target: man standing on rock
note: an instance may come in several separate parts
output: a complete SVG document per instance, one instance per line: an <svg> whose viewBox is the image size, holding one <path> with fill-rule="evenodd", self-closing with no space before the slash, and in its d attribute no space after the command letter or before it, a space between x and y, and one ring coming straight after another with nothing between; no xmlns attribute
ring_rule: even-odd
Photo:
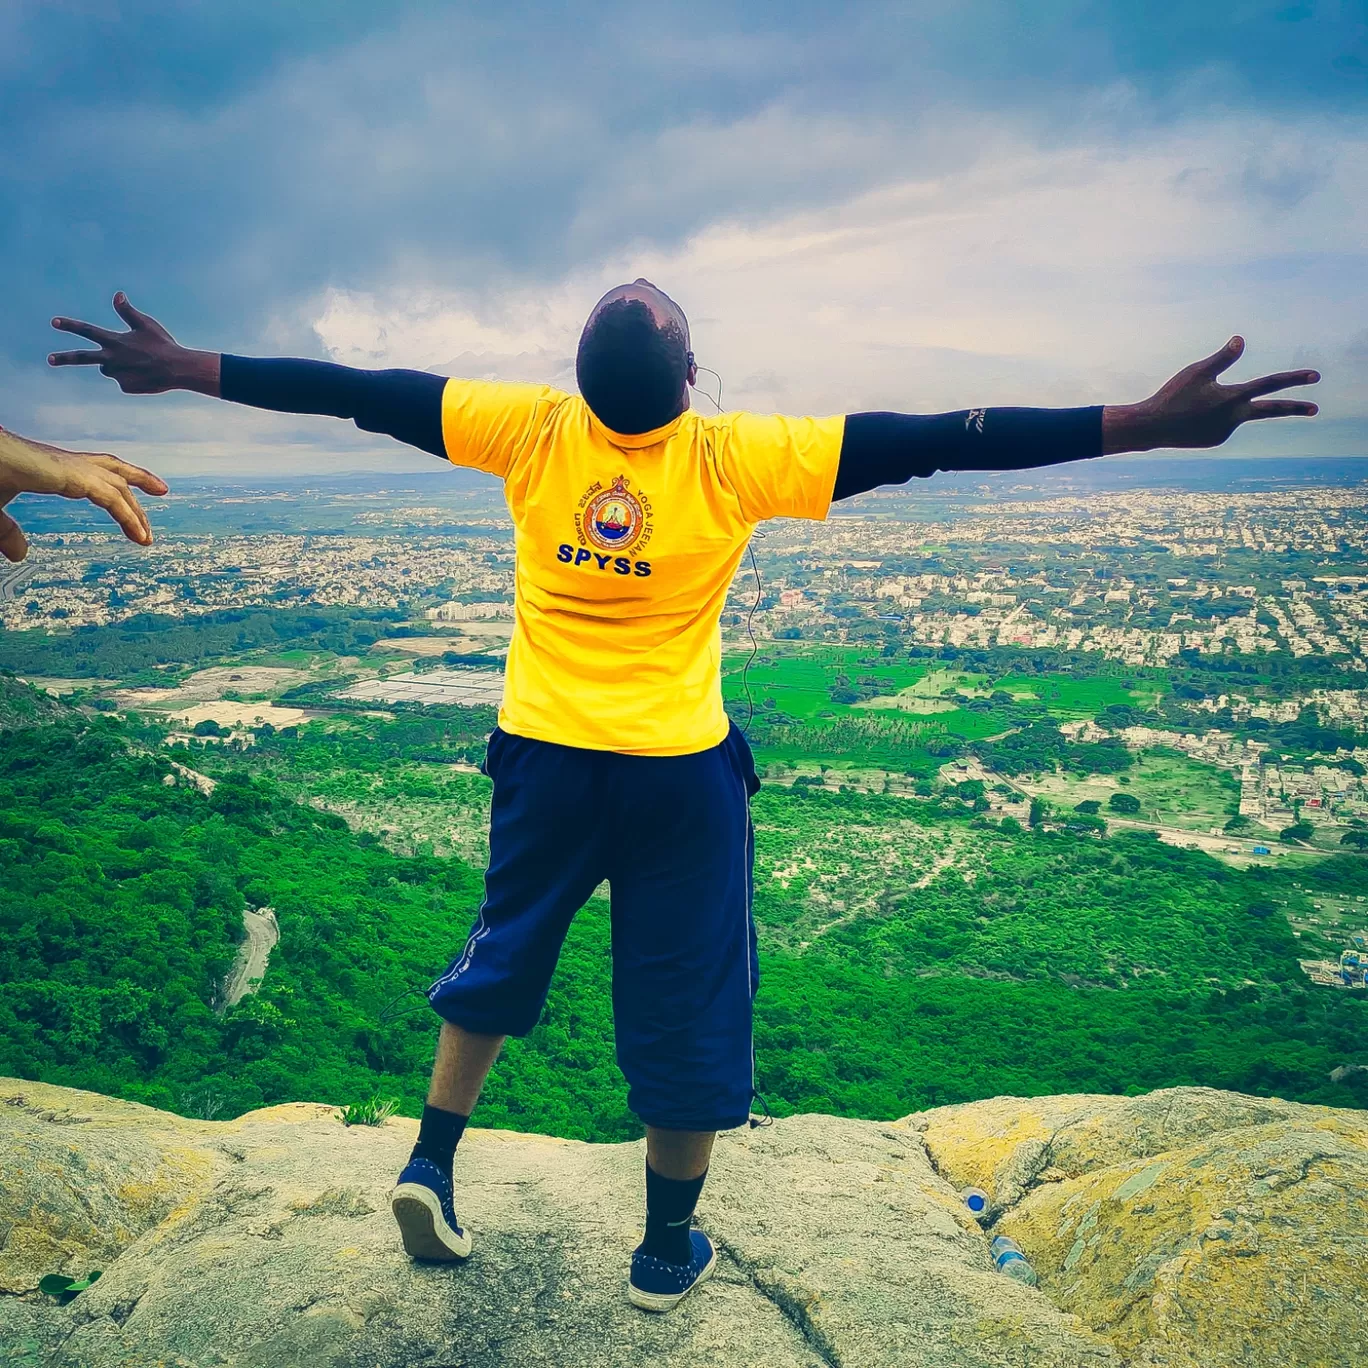
<svg viewBox="0 0 1368 1368"><path fill-rule="evenodd" d="M738 413L701 416L688 407L696 369L684 312L653 283L640 279L609 291L593 308L578 344L576 396L541 385L466 381L406 370L366 371L306 360L256 360L184 348L119 293L113 303L128 332L57 318L53 325L99 346L50 356L52 365L97 365L128 394L183 389L276 411L331 414L502 479L516 534L516 613L503 702L485 763L493 785L487 894L463 950L427 993L443 1024L417 1144L391 1199L406 1249L416 1258L465 1259L472 1246L453 1209L452 1157L504 1038L534 1028L570 921L601 880L610 879L616 1054L647 1135L645 1237L631 1259L629 1298L639 1307L665 1312L712 1272L717 1258L709 1238L691 1225L717 1131L745 1123L755 1091L751 1020L759 967L751 908L753 843L747 803L759 786L747 741L723 711L719 613L750 536L769 517L824 519L832 501L939 471L1014 470L1121 452L1218 446L1244 421L1316 413L1314 403L1261 397L1320 378L1305 369L1227 386L1217 380L1244 349L1238 336L1137 405L1060 409L987 408L928 416L869 413L813 419Z"/></svg>

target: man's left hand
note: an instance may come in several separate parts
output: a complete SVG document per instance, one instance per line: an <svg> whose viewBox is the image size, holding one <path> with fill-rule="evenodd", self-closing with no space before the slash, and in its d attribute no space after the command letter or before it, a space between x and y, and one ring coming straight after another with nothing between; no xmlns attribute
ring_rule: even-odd
<svg viewBox="0 0 1368 1368"><path fill-rule="evenodd" d="M1214 354L1183 369L1153 395L1139 404L1103 408L1103 454L1167 448L1209 448L1222 444L1243 422L1293 416L1313 416L1319 411L1315 402L1262 397L1288 388L1317 383L1321 377L1316 370L1280 372L1237 384L1221 384L1217 378L1240 358L1246 344L1236 335Z"/></svg>

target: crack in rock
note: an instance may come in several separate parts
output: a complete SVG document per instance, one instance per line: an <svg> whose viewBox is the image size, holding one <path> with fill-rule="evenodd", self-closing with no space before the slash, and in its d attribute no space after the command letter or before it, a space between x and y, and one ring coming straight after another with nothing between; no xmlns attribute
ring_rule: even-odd
<svg viewBox="0 0 1368 1368"><path fill-rule="evenodd" d="M759 1270L728 1241L718 1238L714 1242L741 1271L755 1290L766 1300L771 1303L829 1368L843 1368L842 1358L825 1333L812 1319L808 1306L795 1297L776 1280L765 1280Z"/></svg>

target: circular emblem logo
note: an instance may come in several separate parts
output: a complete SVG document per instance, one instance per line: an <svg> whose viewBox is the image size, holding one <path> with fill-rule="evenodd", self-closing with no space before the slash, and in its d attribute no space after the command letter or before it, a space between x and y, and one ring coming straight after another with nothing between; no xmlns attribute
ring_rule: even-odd
<svg viewBox="0 0 1368 1368"><path fill-rule="evenodd" d="M619 477L610 488L598 494L587 503L582 513L582 528L589 542L603 550L625 550L635 542L641 531L645 517L642 506Z"/></svg>

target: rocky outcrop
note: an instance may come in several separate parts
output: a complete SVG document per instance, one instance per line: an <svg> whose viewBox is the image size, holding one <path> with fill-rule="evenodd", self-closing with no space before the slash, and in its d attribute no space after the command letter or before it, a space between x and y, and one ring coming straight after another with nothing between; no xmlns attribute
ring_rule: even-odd
<svg viewBox="0 0 1368 1368"><path fill-rule="evenodd" d="M982 1186L993 1200L994 1231L1015 1237L1040 1274L1040 1289L1061 1309L1075 1314L1116 1347L1125 1363L1170 1368L1252 1368L1253 1364L1311 1368L1362 1362L1368 1289L1368 1113L1294 1104L1197 1088L1159 1091L1139 1098L1079 1097L1000 1099L926 1112L907 1120L923 1137L937 1170L954 1184Z"/></svg>
<svg viewBox="0 0 1368 1368"><path fill-rule="evenodd" d="M908 1368L1120 1368L1126 1364L1347 1365L1358 1357L1343 1317L1364 1287L1363 1221L1352 1222L1368 1167L1368 1116L1184 1089L1143 1098L999 1099L878 1124L805 1115L721 1138L699 1217L722 1251L716 1279L666 1318L631 1309L622 1295L627 1261L639 1236L642 1145L592 1145L503 1132L469 1131L458 1164L459 1211L476 1234L476 1255L463 1267L413 1265L402 1255L390 1223L386 1194L413 1141L413 1121L345 1129L331 1108L303 1103L270 1108L225 1123L190 1120L85 1093L0 1079L0 1363L38 1368L229 1365L233 1368L473 1368L526 1364ZM1039 1291L993 1272L985 1233L964 1213L955 1191L969 1181L988 1188L1042 1277ZM62 1307L35 1290L44 1273L80 1274L101 1267L101 1280ZM1226 1342L1265 1315L1268 1338ZM1231 1322L1215 1329L1225 1299Z"/></svg>

